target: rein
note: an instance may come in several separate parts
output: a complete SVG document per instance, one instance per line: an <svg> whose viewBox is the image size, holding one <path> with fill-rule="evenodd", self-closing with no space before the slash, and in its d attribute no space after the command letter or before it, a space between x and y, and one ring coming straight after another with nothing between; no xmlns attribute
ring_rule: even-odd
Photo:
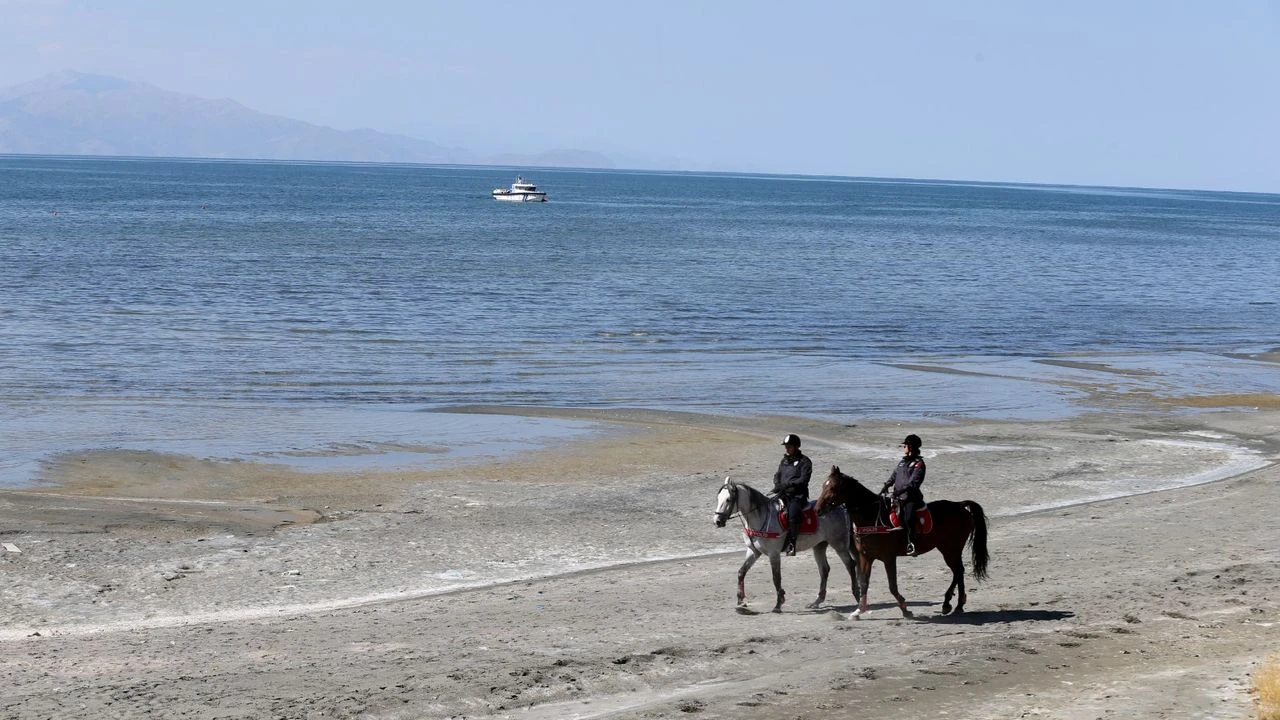
<svg viewBox="0 0 1280 720"><path fill-rule="evenodd" d="M725 523L734 518L744 518L744 523L743 533L749 537L776 538L781 536L780 533L758 530L749 526L746 521L739 500L740 486L733 484L730 491L730 501L734 509L733 514L726 514L724 518ZM754 509L759 503L750 502L751 507ZM766 494L766 502L770 499Z"/></svg>

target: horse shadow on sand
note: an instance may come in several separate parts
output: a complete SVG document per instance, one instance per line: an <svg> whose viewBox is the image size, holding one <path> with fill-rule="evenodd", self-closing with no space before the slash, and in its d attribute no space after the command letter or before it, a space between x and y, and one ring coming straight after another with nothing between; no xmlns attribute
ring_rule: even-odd
<svg viewBox="0 0 1280 720"><path fill-rule="evenodd" d="M942 624L956 624L983 625L1001 623L1052 622L1074 618L1074 613L1068 610L1028 609L1003 609L1001 610L988 610L968 611L958 614L929 616L921 619L927 622Z"/></svg>
<svg viewBox="0 0 1280 720"><path fill-rule="evenodd" d="M864 615L862 619L869 620L878 617L885 620L961 625L981 625L1060 621L1074 618L1073 611L1029 608L1024 609L968 610L961 613L924 615L917 615L913 618L904 618L896 612L900 609L897 603L887 602L871 604L869 609L873 611L883 611L883 615ZM826 606L808 612L821 613L833 613L840 619L855 619L848 616L859 607L856 603L848 606ZM939 607L940 603L925 601L910 601L906 605L916 608L930 608Z"/></svg>

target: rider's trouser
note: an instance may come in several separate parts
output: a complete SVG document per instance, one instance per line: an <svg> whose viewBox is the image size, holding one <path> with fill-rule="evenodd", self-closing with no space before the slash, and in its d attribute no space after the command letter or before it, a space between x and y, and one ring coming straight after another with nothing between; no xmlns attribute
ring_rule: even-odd
<svg viewBox="0 0 1280 720"><path fill-rule="evenodd" d="M788 527L786 537L786 545L790 547L794 547L799 533L804 508L807 503L807 499L803 497L793 496L788 496L783 499L787 513Z"/></svg>
<svg viewBox="0 0 1280 720"><path fill-rule="evenodd" d="M919 509L924 503L912 498L898 500L898 513L900 524L905 530L907 542L909 544L913 543L913 533L916 517Z"/></svg>

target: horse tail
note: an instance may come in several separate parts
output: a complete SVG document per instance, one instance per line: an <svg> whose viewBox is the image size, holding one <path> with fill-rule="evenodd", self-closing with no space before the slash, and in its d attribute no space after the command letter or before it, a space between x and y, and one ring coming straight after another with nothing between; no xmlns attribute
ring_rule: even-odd
<svg viewBox="0 0 1280 720"><path fill-rule="evenodd" d="M972 574L978 580L987 579L987 567L989 559L989 554L987 544L987 523L984 509L977 503L967 499L961 503L970 513L973 519L974 527L970 540L971 544L972 563L973 567Z"/></svg>

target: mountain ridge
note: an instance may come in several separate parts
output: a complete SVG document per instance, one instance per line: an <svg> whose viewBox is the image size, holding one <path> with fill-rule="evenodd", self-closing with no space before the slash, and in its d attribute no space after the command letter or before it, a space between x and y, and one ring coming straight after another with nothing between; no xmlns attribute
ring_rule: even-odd
<svg viewBox="0 0 1280 720"><path fill-rule="evenodd" d="M0 90L0 154L73 155L200 158L297 161L386 162L480 165L523 165L612 168L616 165L606 155L588 150L564 149L528 154L485 155L420 139L366 128L341 130L255 110L229 98L210 99L166 90L148 84L111 76L62 71Z"/></svg>

